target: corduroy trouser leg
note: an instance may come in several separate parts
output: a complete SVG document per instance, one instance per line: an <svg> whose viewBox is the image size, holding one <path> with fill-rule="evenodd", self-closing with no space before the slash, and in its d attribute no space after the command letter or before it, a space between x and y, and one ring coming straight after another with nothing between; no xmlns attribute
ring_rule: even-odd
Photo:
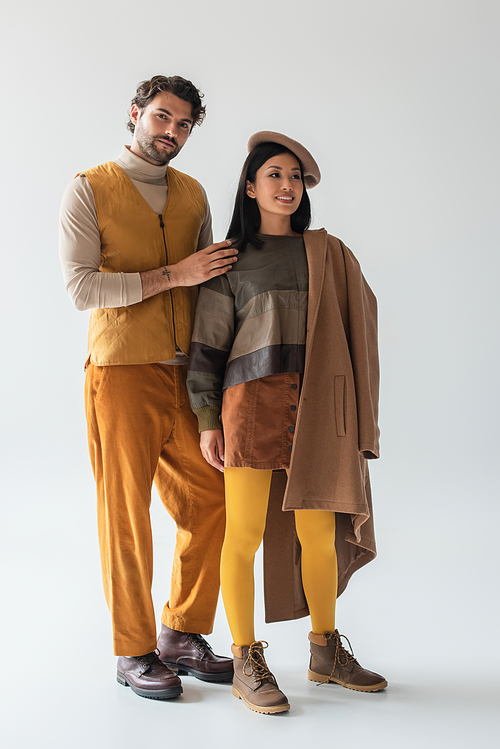
<svg viewBox="0 0 500 749"><path fill-rule="evenodd" d="M153 563L150 515L151 492L153 480L164 505L177 525L177 539L174 557L170 597L163 610L162 623L177 630L209 634L212 630L219 589L219 563L225 525L223 475L206 463L200 451L196 418L190 408L186 388L186 367L156 364L98 367L90 364L87 370L85 395L90 457L97 487L99 540L105 596L112 616L114 650L116 655L142 655L156 649L156 625L151 593Z"/></svg>

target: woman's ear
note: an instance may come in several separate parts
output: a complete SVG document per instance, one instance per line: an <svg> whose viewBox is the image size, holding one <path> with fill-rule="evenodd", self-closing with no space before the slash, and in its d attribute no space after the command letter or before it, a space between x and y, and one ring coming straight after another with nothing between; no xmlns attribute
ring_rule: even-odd
<svg viewBox="0 0 500 749"><path fill-rule="evenodd" d="M253 185L248 179L246 182L246 194L251 198L255 198L255 193Z"/></svg>

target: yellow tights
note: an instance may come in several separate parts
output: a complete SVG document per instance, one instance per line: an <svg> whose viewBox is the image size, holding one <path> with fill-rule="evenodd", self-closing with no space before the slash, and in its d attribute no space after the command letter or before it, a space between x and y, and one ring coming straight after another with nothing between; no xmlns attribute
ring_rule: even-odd
<svg viewBox="0 0 500 749"><path fill-rule="evenodd" d="M265 527L272 471L243 468L226 468L224 473L226 500L226 531L221 560L221 587L226 614L235 646L248 645L255 640L254 625L254 556L262 541ZM335 512L316 510L295 511L296 529L302 549L302 581L310 613L313 633L320 634L335 630L335 608L337 592L337 560L335 546Z"/></svg>

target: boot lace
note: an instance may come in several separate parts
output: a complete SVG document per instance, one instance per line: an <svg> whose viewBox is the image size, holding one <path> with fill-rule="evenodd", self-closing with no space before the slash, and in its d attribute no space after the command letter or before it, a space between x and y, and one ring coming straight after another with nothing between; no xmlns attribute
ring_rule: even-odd
<svg viewBox="0 0 500 749"><path fill-rule="evenodd" d="M324 633L325 639L333 641L334 653L332 669L328 677L324 681L318 682L317 686L319 686L328 683L334 672L337 665L343 667L347 666L350 662L355 661L355 657L353 651L352 646L348 638L336 630L333 632L328 632ZM349 648L349 652L344 648L342 644L341 638L347 641Z"/></svg>
<svg viewBox="0 0 500 749"><path fill-rule="evenodd" d="M202 635L195 633L187 633L187 637L200 652L205 653L207 650L213 653L214 652L209 644Z"/></svg>
<svg viewBox="0 0 500 749"><path fill-rule="evenodd" d="M276 685L276 679L268 667L264 657L263 650L268 647L268 643L265 641L254 641L249 647L247 657L243 666L243 673L247 676L253 677L254 683L267 679Z"/></svg>
<svg viewBox="0 0 500 749"><path fill-rule="evenodd" d="M156 650L144 655L138 656L134 656L133 658L142 664L146 666L144 673L150 669L152 665L158 664L163 665L159 658L159 651L157 648Z"/></svg>

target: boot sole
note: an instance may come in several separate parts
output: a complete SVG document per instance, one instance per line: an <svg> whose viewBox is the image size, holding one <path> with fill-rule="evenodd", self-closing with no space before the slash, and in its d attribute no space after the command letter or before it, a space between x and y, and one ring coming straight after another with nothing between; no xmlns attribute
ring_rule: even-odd
<svg viewBox="0 0 500 749"><path fill-rule="evenodd" d="M312 681L323 683L333 682L351 690L363 692L377 692L387 687L388 682L385 680L377 684L364 686L347 683L333 677L327 677L327 675L314 672L309 669L308 672L308 679Z"/></svg>
<svg viewBox="0 0 500 749"><path fill-rule="evenodd" d="M230 682L233 678L233 668L229 671L214 674L203 672L187 666L179 666L179 664L166 661L161 661L164 665L175 671L180 675L187 675L192 676L206 682Z"/></svg>
<svg viewBox="0 0 500 749"><path fill-rule="evenodd" d="M183 691L182 685L161 690L152 690L142 689L133 685L129 682L124 674L117 672L117 682L123 686L131 688L134 693L142 697L157 700L165 700L172 699L180 695Z"/></svg>
<svg viewBox="0 0 500 749"><path fill-rule="evenodd" d="M261 714L274 714L289 711L291 706L288 704L272 706L267 707L256 705L250 702L241 694L237 688L233 684L232 692L235 697L242 700L246 706L251 710Z"/></svg>

